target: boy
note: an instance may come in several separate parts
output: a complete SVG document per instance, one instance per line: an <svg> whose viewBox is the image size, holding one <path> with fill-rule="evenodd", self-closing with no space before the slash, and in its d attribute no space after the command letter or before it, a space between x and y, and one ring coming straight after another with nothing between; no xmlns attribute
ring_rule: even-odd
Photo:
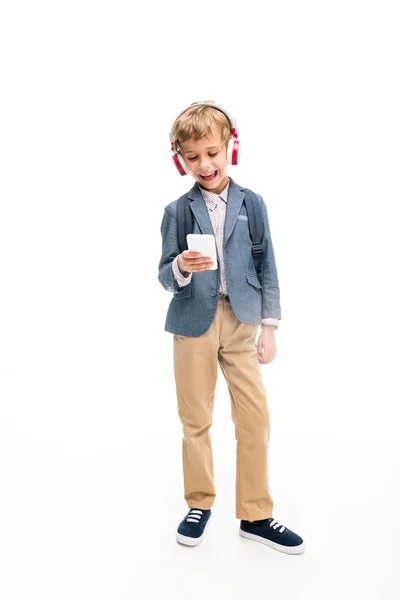
<svg viewBox="0 0 400 600"><path fill-rule="evenodd" d="M190 510L179 525L176 536L178 542L190 546L198 545L201 541L210 518L215 496L212 449L210 435L218 362L228 385L237 446L236 495L236 516L240 521L239 535L289 554L301 554L305 548L302 538L276 521L272 515L273 504L268 485L268 449L270 426L265 390L259 365L271 362L277 353L274 332L281 317L279 286L265 203L258 194L264 228L262 264L259 277L255 266L243 188L226 175L228 164L239 164L239 143L235 122L226 110L210 101L193 104L177 116L170 135L175 164L182 175L191 174L196 181L186 198L193 216L193 233L214 234L218 253L218 270L211 270L212 259L195 252L180 251L177 234L177 200L165 206L161 228L162 250L158 277L162 286L173 294L166 318L165 330L173 333L175 378L179 417L183 426L182 452L185 499ZM263 329L256 343L256 337L259 324Z"/></svg>

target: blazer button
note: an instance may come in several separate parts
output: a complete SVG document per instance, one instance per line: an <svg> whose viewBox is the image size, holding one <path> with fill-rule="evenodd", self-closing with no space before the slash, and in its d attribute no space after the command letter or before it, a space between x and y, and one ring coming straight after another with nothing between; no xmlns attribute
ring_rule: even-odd
<svg viewBox="0 0 400 600"><path fill-rule="evenodd" d="M215 290L213 290L210 292L210 296L214 297L216 294Z"/></svg>

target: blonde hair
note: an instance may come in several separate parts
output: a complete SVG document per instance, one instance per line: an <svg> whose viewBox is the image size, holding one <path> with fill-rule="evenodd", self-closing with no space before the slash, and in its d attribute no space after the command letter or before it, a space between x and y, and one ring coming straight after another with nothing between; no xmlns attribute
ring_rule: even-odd
<svg viewBox="0 0 400 600"><path fill-rule="evenodd" d="M192 138L196 140L206 137L212 134L214 129L220 132L222 141L227 147L231 136L231 126L229 121L225 114L219 110L207 105L201 106L193 106L193 108L189 108L177 118L173 125L171 133L176 151L181 152L181 148L180 144ZM209 99L203 102L215 103ZM192 103L191 106L198 103Z"/></svg>

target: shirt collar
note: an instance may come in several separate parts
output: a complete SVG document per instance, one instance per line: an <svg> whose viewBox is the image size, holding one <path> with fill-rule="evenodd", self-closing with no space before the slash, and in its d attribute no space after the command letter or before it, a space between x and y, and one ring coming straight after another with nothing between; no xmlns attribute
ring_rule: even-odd
<svg viewBox="0 0 400 600"><path fill-rule="evenodd" d="M228 177L228 182L224 189L222 190L220 194L216 194L207 190L203 189L202 187L198 186L207 205L210 210L213 211L218 203L218 198L222 199L226 204L227 202L228 192L230 181Z"/></svg>

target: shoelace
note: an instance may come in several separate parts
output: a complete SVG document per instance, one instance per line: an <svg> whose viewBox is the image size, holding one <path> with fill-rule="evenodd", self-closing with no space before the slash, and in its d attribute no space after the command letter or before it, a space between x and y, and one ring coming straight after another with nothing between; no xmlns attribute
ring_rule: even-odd
<svg viewBox="0 0 400 600"><path fill-rule="evenodd" d="M276 528L280 527L280 533L283 533L285 529L285 527L274 519L272 519L272 520L269 524L269 526L275 528L273 529L278 529Z"/></svg>
<svg viewBox="0 0 400 600"><path fill-rule="evenodd" d="M196 509L191 509L188 514L186 518L187 523L188 522L199 523L203 514L202 510ZM276 530L276 529L280 528L278 532L283 533L285 530L285 526L284 526L274 519L272 519L268 524L270 525L269 526Z"/></svg>
<svg viewBox="0 0 400 600"><path fill-rule="evenodd" d="M203 513L201 510L193 509L191 509L188 514L186 518L186 521L189 522L199 523L200 520Z"/></svg>

